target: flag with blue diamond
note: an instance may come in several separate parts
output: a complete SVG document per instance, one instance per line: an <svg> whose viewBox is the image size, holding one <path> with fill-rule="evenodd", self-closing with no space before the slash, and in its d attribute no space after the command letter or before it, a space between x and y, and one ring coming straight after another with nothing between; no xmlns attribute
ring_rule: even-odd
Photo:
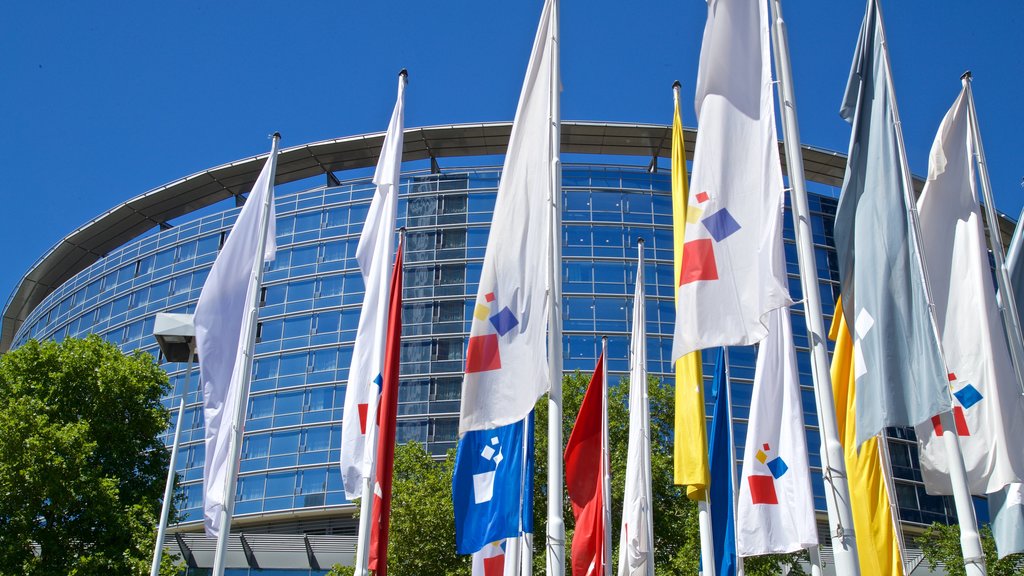
<svg viewBox="0 0 1024 576"><path fill-rule="evenodd" d="M1019 482L1024 474L1024 453L1017 444L1024 435L1024 407L997 306L981 213L976 194L971 133L968 122L968 99L965 91L961 93L943 120L931 150L928 178L918 204L924 250L945 358L949 371L947 379L954 402L953 413L971 492L979 496L995 492L1013 482ZM942 427L937 416L917 427L922 478L929 494L952 494L944 444L941 440Z"/></svg>
<svg viewBox="0 0 1024 576"><path fill-rule="evenodd" d="M674 361L693 351L723 345L746 345L758 342L767 334L767 312L790 303L784 270L777 267L782 258L783 186L776 131L766 4L741 0L709 0L696 91L698 128L686 209L686 225L677 287L677 318L686 320L675 325L672 355Z"/></svg>
<svg viewBox="0 0 1024 576"><path fill-rule="evenodd" d="M769 335L759 344L750 405L736 513L736 549L739 556L752 556L775 553L789 553L817 545L817 530L810 478L809 463L803 419L803 408L789 310L782 308L771 312L769 320Z"/></svg>
<svg viewBox="0 0 1024 576"><path fill-rule="evenodd" d="M555 0L547 0L544 5L512 129L499 184L471 321L461 399L459 432L496 428L523 420L549 387L547 348L548 287L552 260L550 214L550 199L554 192L553 160L557 152L552 144L549 112L553 90L557 93L557 60L552 38L557 28L557 13Z"/></svg>

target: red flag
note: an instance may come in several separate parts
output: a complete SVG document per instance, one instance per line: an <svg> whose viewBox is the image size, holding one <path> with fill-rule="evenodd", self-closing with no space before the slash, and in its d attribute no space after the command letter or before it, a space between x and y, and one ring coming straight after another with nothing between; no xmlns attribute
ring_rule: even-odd
<svg viewBox="0 0 1024 576"><path fill-rule="evenodd" d="M605 576L606 546L606 527L604 484L606 460L603 448L605 420L604 413L604 355L602 354L597 364L566 446L564 474L576 524L571 547L572 576Z"/></svg>
<svg viewBox="0 0 1024 576"><path fill-rule="evenodd" d="M402 328L402 269L405 234L399 246L391 280L388 324L386 338L382 388L378 414L378 437L374 491L374 499L371 516L371 535L368 567L378 576L387 576L387 554L395 447L400 359L400 340Z"/></svg>

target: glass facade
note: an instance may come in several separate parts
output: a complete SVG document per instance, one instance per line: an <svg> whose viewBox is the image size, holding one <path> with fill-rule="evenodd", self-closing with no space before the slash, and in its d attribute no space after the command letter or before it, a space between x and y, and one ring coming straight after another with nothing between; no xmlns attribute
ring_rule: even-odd
<svg viewBox="0 0 1024 576"><path fill-rule="evenodd" d="M247 407L236 506L238 516L261 514L273 522L273 513L346 507L338 466L345 389L363 289L354 251L374 188L368 177L335 185L279 188L276 200L278 256L267 268L261 294L255 365ZM401 184L397 226L408 226L404 300L398 442L417 441L438 456L455 447L462 371L469 328L500 172L493 167L405 173ZM649 173L642 167L583 164L563 167L562 265L565 371L592 371L603 335L609 336L609 369L613 375L626 373L638 237L645 238L648 353L649 373L671 383L671 341L674 323L670 178L666 170ZM127 351L139 349L159 355L152 331L156 312L192 312L206 276L238 212L232 208L157 231L121 246L56 289L33 310L14 338L16 347L30 338L58 340L96 333ZM164 404L175 412L182 394L188 394L184 428L178 468L185 497L182 512L185 523L202 521L201 483L204 454L201 403L194 377L186 390L186 365L164 362L174 388ZM889 444L901 518L911 523L956 522L951 499L926 495L921 479L913 431L892 430ZM826 323L830 321L839 288L832 229L837 200L827 193L810 195L812 231ZM824 515L825 503L820 473L819 440L804 315L798 303L792 315L798 358L816 508ZM737 453L742 456L756 354L754 346L730 349ZM802 300L791 217L787 212L784 231L790 291L795 301ZM704 354L705 374L711 374L718 353Z"/></svg>

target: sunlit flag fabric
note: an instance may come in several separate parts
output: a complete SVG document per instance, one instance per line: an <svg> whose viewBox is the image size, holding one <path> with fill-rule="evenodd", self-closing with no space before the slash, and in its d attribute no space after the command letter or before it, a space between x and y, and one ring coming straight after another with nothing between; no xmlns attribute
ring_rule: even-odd
<svg viewBox="0 0 1024 576"><path fill-rule="evenodd" d="M377 576L387 576L387 554L389 535L398 405L402 323L403 255L404 242L399 246L391 280L382 391L377 416L379 440L377 444L373 503L371 517L371 534L368 567Z"/></svg>
<svg viewBox="0 0 1024 576"><path fill-rule="evenodd" d="M968 120L969 108L966 91L962 91L942 122L931 150L928 178L918 203L923 245L954 404L954 418L967 472L968 486L972 494L985 495L1024 478L1024 452L1020 448L1020 439L1024 438L1024 402L1011 360L1006 337L998 310L981 215L975 188L973 146ZM930 494L952 494L948 466L938 415L916 427L916 435L920 444L921 475Z"/></svg>
<svg viewBox="0 0 1024 576"><path fill-rule="evenodd" d="M655 572L654 561L651 464L650 447L650 418L647 385L646 317L645 310L643 265L641 259L637 269L635 293L633 307L631 343L630 351L629 410L630 417L619 551L618 576L653 576Z"/></svg>
<svg viewBox="0 0 1024 576"><path fill-rule="evenodd" d="M390 269L394 245L396 210L403 144L405 77L399 80L398 96L384 141L373 180L376 188L357 246L356 256L363 278L365 290L353 348L343 415L340 463L346 497L352 499L362 496L362 482L370 473L375 431L375 415L381 389L388 308Z"/></svg>
<svg viewBox="0 0 1024 576"><path fill-rule="evenodd" d="M991 523L991 528L999 557L1003 558L1011 554L1024 553L1024 484L1015 483L988 496L988 500Z"/></svg>
<svg viewBox="0 0 1024 576"><path fill-rule="evenodd" d="M992 530L998 553L1001 558L1011 554L1024 552L1024 484L1015 483L999 491L989 495L988 502ZM1024 312L1024 259L1021 254L1024 249L1024 227L1017 225L1007 253L1006 264L1018 309L1018 316ZM1023 210L1018 222L1024 221L1024 212Z"/></svg>
<svg viewBox="0 0 1024 576"><path fill-rule="evenodd" d="M761 340L766 334L766 312L790 303L784 274L775 269L782 253L782 218L783 186L776 130L766 3L743 0L710 0L702 47L696 94L698 129L686 215L687 223L678 284L677 309L672 356L675 361L694 350L723 345L747 345Z"/></svg>
<svg viewBox="0 0 1024 576"><path fill-rule="evenodd" d="M836 407L837 427L841 435L849 483L852 513L856 537L858 558L862 574L883 574L903 576L903 563L892 515L891 502L881 462L878 436L872 437L858 447L856 429L856 390L853 341L843 315L841 300L837 303L829 336L836 343L832 357L831 376Z"/></svg>
<svg viewBox="0 0 1024 576"><path fill-rule="evenodd" d="M734 513L734 496L730 474L735 473L730 446L733 441L730 426L725 386L726 382L724 352L719 349L712 383L711 398L714 406L709 441L711 476L716 480L710 485L709 494L711 508L716 576L736 576L736 547Z"/></svg>
<svg viewBox="0 0 1024 576"><path fill-rule="evenodd" d="M549 117L552 89L557 86L557 78L552 78L554 50L551 39L554 16L553 0L545 1L507 149L472 316L461 402L460 433L497 427L520 421L532 410L537 399L549 389L549 380L546 361L547 275L549 255L549 194L552 184L552 143Z"/></svg>
<svg viewBox="0 0 1024 576"><path fill-rule="evenodd" d="M845 316L853 328L857 395L857 443L864 442L888 426L913 426L951 408L945 370L931 322L917 245L913 236L893 117L876 2L870 0L863 22L840 115L853 125L845 177L835 220L834 231Z"/></svg>
<svg viewBox="0 0 1024 576"><path fill-rule="evenodd" d="M800 387L789 312L786 307L771 311L769 318L769 333L759 346L756 364L736 513L736 547L738 556L748 556L792 552L818 545L817 530L812 495Z"/></svg>
<svg viewBox="0 0 1024 576"><path fill-rule="evenodd" d="M604 356L601 355L581 404L579 412L565 448L565 476L567 492L571 503L576 524L573 534L571 552L571 567L573 576L605 576L609 573L605 570L608 555L606 533L611 528L606 522L606 509L611 504L605 501L604 480L606 476L606 454L603 446L606 426L604 395Z"/></svg>
<svg viewBox="0 0 1024 576"><path fill-rule="evenodd" d="M240 407L239 397L248 392L248 382L244 382L244 362L252 361L244 357L245 342L252 332L254 319L248 311L254 305L258 290L255 267L274 259L276 252L276 231L272 176L275 170L277 142L274 146L208 276L197 303L194 317L197 350L204 403L205 437L205 457L203 482L204 524L208 537L219 537L218 517L225 505L226 487L231 467L237 466L229 447ZM263 254L259 254L261 223L266 218L268 223ZM263 209L269 197L269 214Z"/></svg>
<svg viewBox="0 0 1024 576"><path fill-rule="evenodd" d="M507 539L486 544L483 548L472 555L472 576L504 576L506 569L506 564L512 564L512 560L511 556L506 556L506 549L509 543ZM510 569L515 570L510 565Z"/></svg>
<svg viewBox="0 0 1024 576"><path fill-rule="evenodd" d="M526 420L489 430L474 431L464 434L458 442L452 484L456 537L456 549L459 554L473 554L489 543L532 532L533 454L534 448L532 412ZM526 445L524 447L524 424L528 428Z"/></svg>
<svg viewBox="0 0 1024 576"><path fill-rule="evenodd" d="M680 358L675 364L675 398L673 467L675 484L686 486L687 496L693 499L704 499L709 479L706 425L701 351L697 350ZM674 278L680 277L687 218L688 187L684 139L678 97L674 104L672 135L672 161L671 165L674 251ZM676 323L686 320L678 317Z"/></svg>

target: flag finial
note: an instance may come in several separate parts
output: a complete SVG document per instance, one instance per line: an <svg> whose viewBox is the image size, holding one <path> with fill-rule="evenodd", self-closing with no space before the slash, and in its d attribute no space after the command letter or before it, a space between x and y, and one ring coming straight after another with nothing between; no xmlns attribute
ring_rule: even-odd
<svg viewBox="0 0 1024 576"><path fill-rule="evenodd" d="M280 140L281 139L281 135L280 132L276 132L276 130L271 136L272 139Z"/></svg>
<svg viewBox="0 0 1024 576"><path fill-rule="evenodd" d="M408 77L408 72L406 68L404 68L399 72L399 76L401 77L405 77L407 81Z"/></svg>
<svg viewBox="0 0 1024 576"><path fill-rule="evenodd" d="M679 80L675 80L673 83L672 87L673 89L677 89L681 88L681 83Z"/></svg>
<svg viewBox="0 0 1024 576"><path fill-rule="evenodd" d="M643 237L638 237L637 242L638 246L643 246L645 241Z"/></svg>
<svg viewBox="0 0 1024 576"><path fill-rule="evenodd" d="M966 70L961 76L961 80L971 80L972 78L972 73L970 70Z"/></svg>

